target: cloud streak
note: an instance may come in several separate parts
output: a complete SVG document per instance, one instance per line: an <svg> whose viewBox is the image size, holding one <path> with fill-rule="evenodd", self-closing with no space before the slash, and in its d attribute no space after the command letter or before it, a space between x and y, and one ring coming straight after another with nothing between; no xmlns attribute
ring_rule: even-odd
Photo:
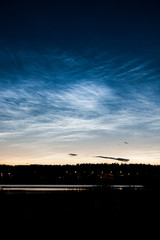
<svg viewBox="0 0 160 240"><path fill-rule="evenodd" d="M72 157L76 157L77 155L78 154L72 153L68 154Z"/></svg>
<svg viewBox="0 0 160 240"><path fill-rule="evenodd" d="M120 158L111 157L101 156L96 156L97 158L101 158L106 159L115 160L124 162L128 162L129 160L130 159Z"/></svg>

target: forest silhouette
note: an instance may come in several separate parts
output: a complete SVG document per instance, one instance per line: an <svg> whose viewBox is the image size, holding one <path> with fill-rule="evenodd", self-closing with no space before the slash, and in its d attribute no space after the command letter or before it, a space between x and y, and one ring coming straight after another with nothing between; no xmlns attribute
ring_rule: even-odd
<svg viewBox="0 0 160 240"><path fill-rule="evenodd" d="M160 166L149 165L141 164L79 164L75 165L20 165L14 166L4 165L0 165L0 184L99 184L103 185L112 184L141 184L145 186L159 187L160 181Z"/></svg>

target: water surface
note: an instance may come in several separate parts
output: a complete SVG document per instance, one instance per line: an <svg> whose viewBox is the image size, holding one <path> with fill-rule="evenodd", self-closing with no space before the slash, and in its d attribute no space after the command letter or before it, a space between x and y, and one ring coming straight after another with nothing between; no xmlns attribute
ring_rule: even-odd
<svg viewBox="0 0 160 240"><path fill-rule="evenodd" d="M127 189L133 189L138 190L136 189L141 189L145 186L141 185L105 185L107 186L101 185L25 185L17 184L19 185L2 184L0 187L2 191L77 191L90 190L101 189L105 190L110 189L120 190Z"/></svg>

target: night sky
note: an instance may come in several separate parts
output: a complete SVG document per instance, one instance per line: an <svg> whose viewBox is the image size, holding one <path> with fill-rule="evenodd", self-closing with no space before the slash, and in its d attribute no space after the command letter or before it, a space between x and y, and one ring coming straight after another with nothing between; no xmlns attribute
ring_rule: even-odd
<svg viewBox="0 0 160 240"><path fill-rule="evenodd" d="M131 163L160 164L160 1L150 0L132 0L128 1L110 0L56 0L0 0L0 164L66 164L89 163Z"/></svg>

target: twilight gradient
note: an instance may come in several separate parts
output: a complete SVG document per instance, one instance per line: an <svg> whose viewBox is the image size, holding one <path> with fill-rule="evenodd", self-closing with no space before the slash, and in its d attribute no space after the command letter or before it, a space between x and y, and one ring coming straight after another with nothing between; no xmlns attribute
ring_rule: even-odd
<svg viewBox="0 0 160 240"><path fill-rule="evenodd" d="M115 162L112 158L125 158L130 159L130 163L142 163L159 164L160 158L159 144L160 142L160 113L159 102L160 98L159 91L159 81L160 75L157 70L152 67L153 62L146 62L142 59L129 59L125 56L114 57L108 53L96 56L88 54L81 56L74 53L48 49L48 51L42 54L34 51L28 52L21 51L8 55L5 51L1 52L1 58L6 65L10 67L10 71L3 69L1 73L0 104L0 121L1 125L0 140L1 163L12 164L71 164L93 162L91 163L108 162ZM95 156L105 156L106 159L102 158L99 159ZM75 153L75 156L70 155L71 151ZM107 159L108 155L112 159Z"/></svg>
<svg viewBox="0 0 160 240"><path fill-rule="evenodd" d="M95 163L139 163L160 164L160 46L160 2L155 0L39 0L6 0L0 2L0 164L62 164Z"/></svg>

